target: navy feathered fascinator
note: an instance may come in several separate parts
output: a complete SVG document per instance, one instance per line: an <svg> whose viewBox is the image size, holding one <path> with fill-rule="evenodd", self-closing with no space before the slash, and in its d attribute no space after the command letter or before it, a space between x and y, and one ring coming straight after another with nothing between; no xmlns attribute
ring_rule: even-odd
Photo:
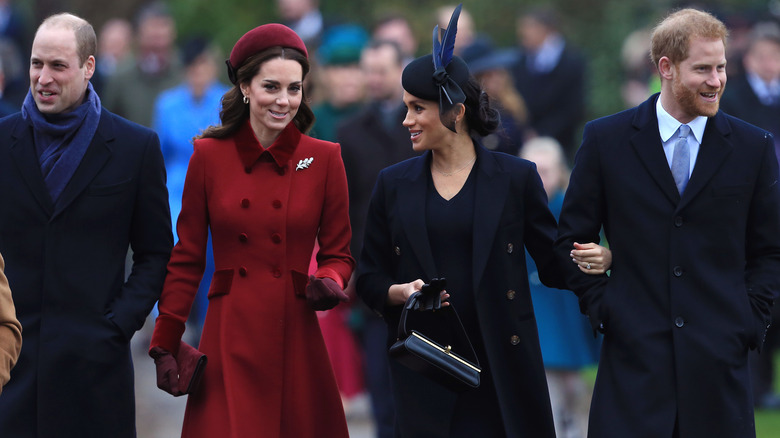
<svg viewBox="0 0 780 438"><path fill-rule="evenodd" d="M449 22L448 26L441 34L441 41L439 41L440 30L437 24L433 31L433 50L432 57L434 69L434 73L433 78L439 88L440 94L440 103L443 110L446 104L449 108L456 103L461 103L465 102L465 95L460 87L449 75L445 68L452 62L454 51L455 39L457 32L457 24L462 7L460 3L454 10Z"/></svg>
<svg viewBox="0 0 780 438"><path fill-rule="evenodd" d="M467 64L459 57L454 55L454 45L457 32L457 23L463 4L459 4L454 10L446 29L440 31L438 24L433 30L433 53L413 60L404 70L402 77L402 85L407 92L421 99L438 101L441 115L446 113L456 105L464 103L466 98L462 88L468 81L470 75ZM446 126L450 129L454 131L454 126Z"/></svg>

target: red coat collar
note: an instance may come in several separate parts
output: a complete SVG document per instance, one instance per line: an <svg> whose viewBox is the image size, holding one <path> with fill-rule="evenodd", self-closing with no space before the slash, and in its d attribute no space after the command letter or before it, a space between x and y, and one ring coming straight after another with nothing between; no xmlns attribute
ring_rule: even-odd
<svg viewBox="0 0 780 438"><path fill-rule="evenodd" d="M265 149L256 138L248 118L247 120L237 133L235 139L236 147L242 163L245 168L253 166L256 161L265 153L269 154L280 168L285 166L291 158L300 140L301 133L293 123L289 123L271 146Z"/></svg>

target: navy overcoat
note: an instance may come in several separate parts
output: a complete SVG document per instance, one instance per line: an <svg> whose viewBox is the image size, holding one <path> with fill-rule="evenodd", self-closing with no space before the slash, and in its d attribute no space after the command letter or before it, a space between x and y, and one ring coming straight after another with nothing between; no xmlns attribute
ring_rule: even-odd
<svg viewBox="0 0 780 438"><path fill-rule="evenodd" d="M603 225L613 256L611 277L575 277L571 285L594 326L603 325L605 330L589 425L591 438L670 438L677 422L680 438L755 437L754 416L746 354L750 348L760 348L769 321L771 301L777 296L780 274L780 193L778 183L778 167L771 134L721 112L708 119L695 165L683 196L678 193L662 145L656 112L656 94L637 107L587 124L561 213L557 248L560 258L567 258L571 243L596 240Z"/></svg>
<svg viewBox="0 0 780 438"><path fill-rule="evenodd" d="M23 349L0 400L0 436L17 438L40 437L102 437L122 438L135 436L134 376L129 341L144 322L161 291L172 243L171 225L163 161L156 133L102 109L98 129L80 164L56 203L52 202L43 181L34 146L32 128L19 114L0 120L0 250L6 261L6 273L13 290L18 318L23 326ZM128 247L132 247L134 265L125 280L125 263Z"/></svg>

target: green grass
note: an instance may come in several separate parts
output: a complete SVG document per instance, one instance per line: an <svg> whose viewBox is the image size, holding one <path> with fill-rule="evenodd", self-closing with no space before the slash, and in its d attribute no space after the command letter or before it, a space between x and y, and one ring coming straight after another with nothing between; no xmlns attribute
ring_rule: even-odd
<svg viewBox="0 0 780 438"><path fill-rule="evenodd" d="M757 438L780 438L780 411L765 411L758 410L755 415ZM775 357L775 383L776 391L780 392L780 352ZM596 367L584 370L584 377L591 385L595 382L596 372Z"/></svg>
<svg viewBox="0 0 780 438"><path fill-rule="evenodd" d="M757 438L780 438L780 411L757 411L755 416L756 422L756 426ZM775 355L775 385L776 391L780 392L780 353Z"/></svg>
<svg viewBox="0 0 780 438"><path fill-rule="evenodd" d="M780 412L776 411L757 411L755 415L757 438L780 438Z"/></svg>

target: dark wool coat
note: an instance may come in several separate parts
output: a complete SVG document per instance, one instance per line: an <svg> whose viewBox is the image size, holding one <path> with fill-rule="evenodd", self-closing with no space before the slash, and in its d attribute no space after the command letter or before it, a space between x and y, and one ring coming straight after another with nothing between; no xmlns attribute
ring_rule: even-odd
<svg viewBox="0 0 780 438"><path fill-rule="evenodd" d="M558 251L561 258L567 257L571 243L597 239L602 225L614 256L611 277L580 277L571 283L594 327L603 324L605 330L589 425L591 438L646 438L671 437L677 421L680 438L755 437L754 416L747 360L748 348L760 348L769 320L771 302L777 294L780 275L780 193L778 183L778 167L771 134L721 112L708 119L695 166L683 197L678 193L661 143L654 96L637 107L587 124L560 217Z"/></svg>
<svg viewBox="0 0 780 438"><path fill-rule="evenodd" d="M527 277L524 244L535 261L545 284L561 286L562 277L552 251L556 222L548 207L541 180L532 163L503 153L491 152L478 145L475 205L473 216L473 272L476 312L482 335L481 339L471 338L472 343L483 345L487 355L507 436L544 438L555 437L551 409ZM388 289L391 284L411 282L418 278L428 281L437 276L427 231L424 214L431 152L384 169L378 177L369 209L363 250L359 263L357 292L371 308L383 315L388 325L388 346L395 341L401 306L386 306ZM391 370L396 410L396 437L448 437L456 398L455 394L416 374L391 359Z"/></svg>
<svg viewBox="0 0 780 438"><path fill-rule="evenodd" d="M22 354L0 399L0 436L17 438L62 437L135 437L134 379L129 340L141 326L160 294L172 243L171 225L163 161L156 133L102 109L98 129L77 170L56 203L52 203L42 177L34 145L32 128L19 114L0 120L0 250L6 261L6 274L13 290L17 313L24 330ZM125 263L128 247L132 247L134 265L125 281Z"/></svg>

